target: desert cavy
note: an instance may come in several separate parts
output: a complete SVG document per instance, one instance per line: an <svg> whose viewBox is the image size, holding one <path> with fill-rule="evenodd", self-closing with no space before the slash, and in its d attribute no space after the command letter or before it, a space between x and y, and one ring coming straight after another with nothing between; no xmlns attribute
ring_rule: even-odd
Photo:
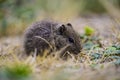
<svg viewBox="0 0 120 80"><path fill-rule="evenodd" d="M59 23L52 21L46 20L42 20L42 21L34 23L34 24L29 27L25 30L24 39L24 46L25 52L28 56L31 52L34 52L36 50L37 55L41 55L42 56L44 51L48 49L52 52L52 51L56 51L60 50L64 47L67 46L65 50L60 54L62 54L67 51L68 51L73 54L77 54L80 53L81 49L80 37L78 35L75 31L70 23L64 24Z"/></svg>

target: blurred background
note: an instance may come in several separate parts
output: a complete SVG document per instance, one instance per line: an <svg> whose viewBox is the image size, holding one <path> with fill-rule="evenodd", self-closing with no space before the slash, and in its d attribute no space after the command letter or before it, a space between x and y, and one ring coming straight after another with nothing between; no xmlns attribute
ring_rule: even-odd
<svg viewBox="0 0 120 80"><path fill-rule="evenodd" d="M94 16L98 15L100 16L105 15L109 16L113 19L120 19L120 0L0 0L0 37L6 36L21 35L26 27L27 27L32 23L36 21L38 21L45 18L49 18L60 21L69 21L82 18L86 18L90 16Z"/></svg>

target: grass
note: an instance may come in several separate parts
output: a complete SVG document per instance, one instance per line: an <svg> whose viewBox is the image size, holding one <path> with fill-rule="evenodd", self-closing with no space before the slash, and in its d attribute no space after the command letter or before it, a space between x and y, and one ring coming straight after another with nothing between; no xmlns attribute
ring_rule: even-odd
<svg viewBox="0 0 120 80"><path fill-rule="evenodd" d="M21 5L17 5L20 7L15 6L15 2L19 0L8 1L10 0L5 0L6 2L3 7L1 5L0 9L1 13L0 14L0 46L0 80L120 80L120 28L115 27L116 26L120 27L120 20L117 20L120 18L119 13L120 13L119 8L116 8L116 6L112 4L108 1L106 0L92 0L90 5L90 0L62 0L61 2L58 0L36 0L34 6L32 2L28 3L27 0L25 3L20 6ZM113 28L111 29L112 37L106 38L100 37L102 36L97 34L100 33L89 26L89 25L84 28L84 34L80 34L81 42L81 43L83 47L82 51L79 55L75 56L69 53L70 57L66 60L64 60L57 58L57 56L53 57L49 56L46 59L46 55L47 51L44 52L45 55L43 57L30 56L27 57L24 53L22 46L22 41L23 41L21 36L13 37L11 36L14 35L21 35L26 27L33 21L39 20L45 17L50 18L52 17L53 19L67 22L71 19L77 18L82 14L90 12L100 13L109 12L107 13L113 16L109 18L115 18L113 19L118 21L117 22ZM5 2L1 0L0 0L1 4ZM88 19L84 20L89 23L89 19L87 20ZM100 25L101 29L105 26ZM53 54L58 54L59 52L59 51L55 53ZM96 19L94 23L97 23L97 22ZM5 38L3 36L9 36ZM37 36L35 37L42 38L38 36ZM97 3L95 5L94 1ZM102 19L104 21L106 22L106 20ZM10 5L11 4L10 8L8 5ZM108 24L112 24L110 23L108 22ZM99 25L97 24L97 28ZM50 45L51 47L52 49L52 45ZM119 25L116 24L118 23Z"/></svg>
<svg viewBox="0 0 120 80"><path fill-rule="evenodd" d="M118 34L114 34L116 40L110 42L109 41L110 45L105 46L105 44L101 41L105 39L101 39L98 35L97 36L94 29L90 27L87 27L87 31L85 27L84 34L83 34L80 35L81 41L83 46L83 50L82 51L79 55L75 56L70 54L71 57L69 59L65 60L60 59L55 57L49 56L47 58L44 56L43 57L37 56L30 56L28 57L23 54L24 52L22 48L21 40L20 40L16 38L11 39L10 42L7 42L6 39L1 40L1 44L0 45L4 45L0 48L1 57L0 55L0 80L44 80L119 80L120 78L120 45L118 40L119 40ZM117 32L117 29L115 29L116 31L114 32ZM89 34L91 35L86 35Z"/></svg>

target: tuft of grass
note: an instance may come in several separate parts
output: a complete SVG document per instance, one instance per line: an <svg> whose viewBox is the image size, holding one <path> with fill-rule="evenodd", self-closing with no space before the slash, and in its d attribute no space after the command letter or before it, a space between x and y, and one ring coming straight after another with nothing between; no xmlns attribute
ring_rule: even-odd
<svg viewBox="0 0 120 80"><path fill-rule="evenodd" d="M0 73L0 80L31 80L34 78L32 78L33 76L34 66L35 68L34 63L34 56L32 59L31 56L29 57L25 60L26 59L22 60L24 59L20 60L20 59L16 54L15 55L13 51L12 53L11 53L7 56L0 56L1 60L3 63L1 64Z"/></svg>
<svg viewBox="0 0 120 80"><path fill-rule="evenodd" d="M0 79L7 80L30 80L32 72L32 68L31 70L30 66L23 64L13 64L15 65L6 66L2 69L0 69L0 77L1 75Z"/></svg>

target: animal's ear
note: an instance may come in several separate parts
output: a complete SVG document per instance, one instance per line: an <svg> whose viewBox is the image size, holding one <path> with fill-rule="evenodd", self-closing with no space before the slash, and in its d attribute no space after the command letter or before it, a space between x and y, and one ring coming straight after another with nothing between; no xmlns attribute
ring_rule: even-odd
<svg viewBox="0 0 120 80"><path fill-rule="evenodd" d="M66 29L65 25L61 25L59 28L60 35L61 34L63 34L66 30Z"/></svg>
<svg viewBox="0 0 120 80"><path fill-rule="evenodd" d="M71 23L67 23L67 26L71 26L72 27Z"/></svg>

